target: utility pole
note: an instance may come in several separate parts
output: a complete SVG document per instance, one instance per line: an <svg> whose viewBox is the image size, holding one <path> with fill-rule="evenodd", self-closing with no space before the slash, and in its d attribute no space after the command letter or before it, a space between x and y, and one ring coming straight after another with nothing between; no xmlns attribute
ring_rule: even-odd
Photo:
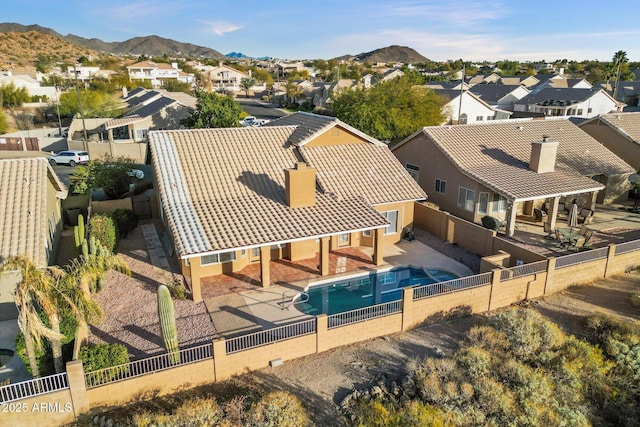
<svg viewBox="0 0 640 427"><path fill-rule="evenodd" d="M85 121L84 111L83 110L80 92L78 84L76 65L74 63L74 68L75 84L77 95L78 103L78 107L81 115L83 127L84 142L83 143L84 150L87 151L88 149L87 145L88 143L88 139Z"/></svg>
<svg viewBox="0 0 640 427"><path fill-rule="evenodd" d="M59 104L60 100L59 98L60 96L57 89L57 85L54 79L54 89L56 96L56 109L59 127L59 136L62 137L62 131L61 120L59 110Z"/></svg>
<svg viewBox="0 0 640 427"><path fill-rule="evenodd" d="M462 111L462 100L464 91L465 75L465 65L463 61L462 63L462 72L461 81L460 94L459 109L458 120L458 124L460 124Z"/></svg>

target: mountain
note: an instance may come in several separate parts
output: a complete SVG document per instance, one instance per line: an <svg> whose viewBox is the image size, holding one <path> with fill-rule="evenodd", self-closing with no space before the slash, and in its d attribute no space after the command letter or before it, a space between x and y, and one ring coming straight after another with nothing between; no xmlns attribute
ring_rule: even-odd
<svg viewBox="0 0 640 427"><path fill-rule="evenodd" d="M249 58L251 57L247 56L240 52L231 52L226 54L226 57L231 58L235 58L239 59L244 58Z"/></svg>
<svg viewBox="0 0 640 427"><path fill-rule="evenodd" d="M54 32L48 32L32 31L20 32L6 31L6 29L0 29L0 63L5 64L13 64L13 66L30 66L36 63L40 58L50 58L60 61L72 60L79 57L92 55L97 56L99 52L69 42Z"/></svg>
<svg viewBox="0 0 640 427"><path fill-rule="evenodd" d="M188 43L183 43L153 35L142 37L137 37L120 42L105 42L96 38L87 39L82 37L70 34L66 36L61 35L52 29L41 27L37 25L25 25L13 23L0 23L0 33L25 33L34 31L55 37L59 37L72 44L96 51L117 54L159 56L166 55L170 57L204 57L216 59L225 59L224 55L213 49Z"/></svg>
<svg viewBox="0 0 640 427"><path fill-rule="evenodd" d="M392 45L390 46L374 50L370 52L361 53L352 57L351 58L361 62L367 62L376 63L374 62L389 63L395 62L402 63L406 63L429 62L430 60L423 56L413 49L405 46Z"/></svg>

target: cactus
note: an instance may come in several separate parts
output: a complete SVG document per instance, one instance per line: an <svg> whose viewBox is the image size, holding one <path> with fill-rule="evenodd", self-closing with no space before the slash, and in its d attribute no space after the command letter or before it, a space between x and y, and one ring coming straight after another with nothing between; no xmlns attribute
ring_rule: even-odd
<svg viewBox="0 0 640 427"><path fill-rule="evenodd" d="M85 238L82 242L81 247L82 254L85 259L87 259L89 255L89 247L86 239Z"/></svg>
<svg viewBox="0 0 640 427"><path fill-rule="evenodd" d="M85 229L84 218L82 214L79 214L78 217L78 226L77 224L79 237L80 242L85 239L86 235L85 233Z"/></svg>
<svg viewBox="0 0 640 427"><path fill-rule="evenodd" d="M91 235L89 241L89 253L92 255L97 255L97 245L98 243L95 237L96 236Z"/></svg>
<svg viewBox="0 0 640 427"><path fill-rule="evenodd" d="M160 321L161 331L165 346L169 355L169 359L172 364L177 364L180 360L176 325L175 320L173 302L168 287L164 285L160 285L157 290L158 312Z"/></svg>
<svg viewBox="0 0 640 427"><path fill-rule="evenodd" d="M80 237L79 231L79 227L78 226L74 226L73 228L74 232L74 236L76 249L79 255L81 253L82 241L82 240Z"/></svg>

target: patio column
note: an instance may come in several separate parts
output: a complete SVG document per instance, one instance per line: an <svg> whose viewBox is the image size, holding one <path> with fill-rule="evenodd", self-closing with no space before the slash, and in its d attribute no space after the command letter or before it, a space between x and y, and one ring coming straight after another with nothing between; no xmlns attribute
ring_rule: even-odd
<svg viewBox="0 0 640 427"><path fill-rule="evenodd" d="M588 198L587 201L587 208L593 211L595 211L596 202L597 198L598 191L595 191L590 193Z"/></svg>
<svg viewBox="0 0 640 427"><path fill-rule="evenodd" d="M108 141L111 143L113 143L113 130L111 127L108 131Z"/></svg>
<svg viewBox="0 0 640 427"><path fill-rule="evenodd" d="M270 286L270 269L271 249L269 245L260 247L260 261L261 283L263 288L266 288Z"/></svg>
<svg viewBox="0 0 640 427"><path fill-rule="evenodd" d="M320 272L321 276L327 276L329 273L329 254L330 236L320 237Z"/></svg>
<svg viewBox="0 0 640 427"><path fill-rule="evenodd" d="M505 231L507 236L513 236L515 228L517 211L515 201L512 201L508 210L507 211L507 218L506 229Z"/></svg>
<svg viewBox="0 0 640 427"><path fill-rule="evenodd" d="M555 230L556 226L556 222L557 216L560 197L558 196L552 199L550 203L548 215L548 220L550 227L551 230Z"/></svg>
<svg viewBox="0 0 640 427"><path fill-rule="evenodd" d="M383 246L384 238L384 232L385 228L379 228L375 230L373 261L374 265L379 266L384 263L383 256L383 252L384 244Z"/></svg>

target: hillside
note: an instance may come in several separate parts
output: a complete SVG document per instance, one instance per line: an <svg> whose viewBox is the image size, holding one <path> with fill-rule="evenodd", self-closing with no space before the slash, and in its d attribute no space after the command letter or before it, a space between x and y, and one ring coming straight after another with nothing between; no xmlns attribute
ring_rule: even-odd
<svg viewBox="0 0 640 427"><path fill-rule="evenodd" d="M413 49L405 46L392 45L390 46L359 54L352 58L361 62L369 62L373 63L377 62L388 63L394 62L405 63L429 62L430 60L423 56Z"/></svg>
<svg viewBox="0 0 640 427"><path fill-rule="evenodd" d="M77 58L81 56L96 55L99 53L92 50L69 42L59 36L38 31L18 32L3 32L0 27L0 64L10 64L14 66L25 66L32 65L37 61L39 56L43 56L52 57L57 60L62 61L72 58Z"/></svg>
<svg viewBox="0 0 640 427"><path fill-rule="evenodd" d="M63 36L51 29L35 25L26 26L21 24L11 23L0 23L0 33L21 34L35 32L53 37L57 37L76 46L76 49L88 49L92 51L118 54L158 56L166 55L170 57L204 57L216 59L224 59L224 55L213 49L188 43L184 43L154 35L141 37L137 37L120 42L105 42L96 38L89 39L70 34ZM0 47L9 53L3 42ZM22 49L14 55L19 58ZM44 50L48 55L54 50ZM16 45L12 42L7 40L7 44Z"/></svg>

